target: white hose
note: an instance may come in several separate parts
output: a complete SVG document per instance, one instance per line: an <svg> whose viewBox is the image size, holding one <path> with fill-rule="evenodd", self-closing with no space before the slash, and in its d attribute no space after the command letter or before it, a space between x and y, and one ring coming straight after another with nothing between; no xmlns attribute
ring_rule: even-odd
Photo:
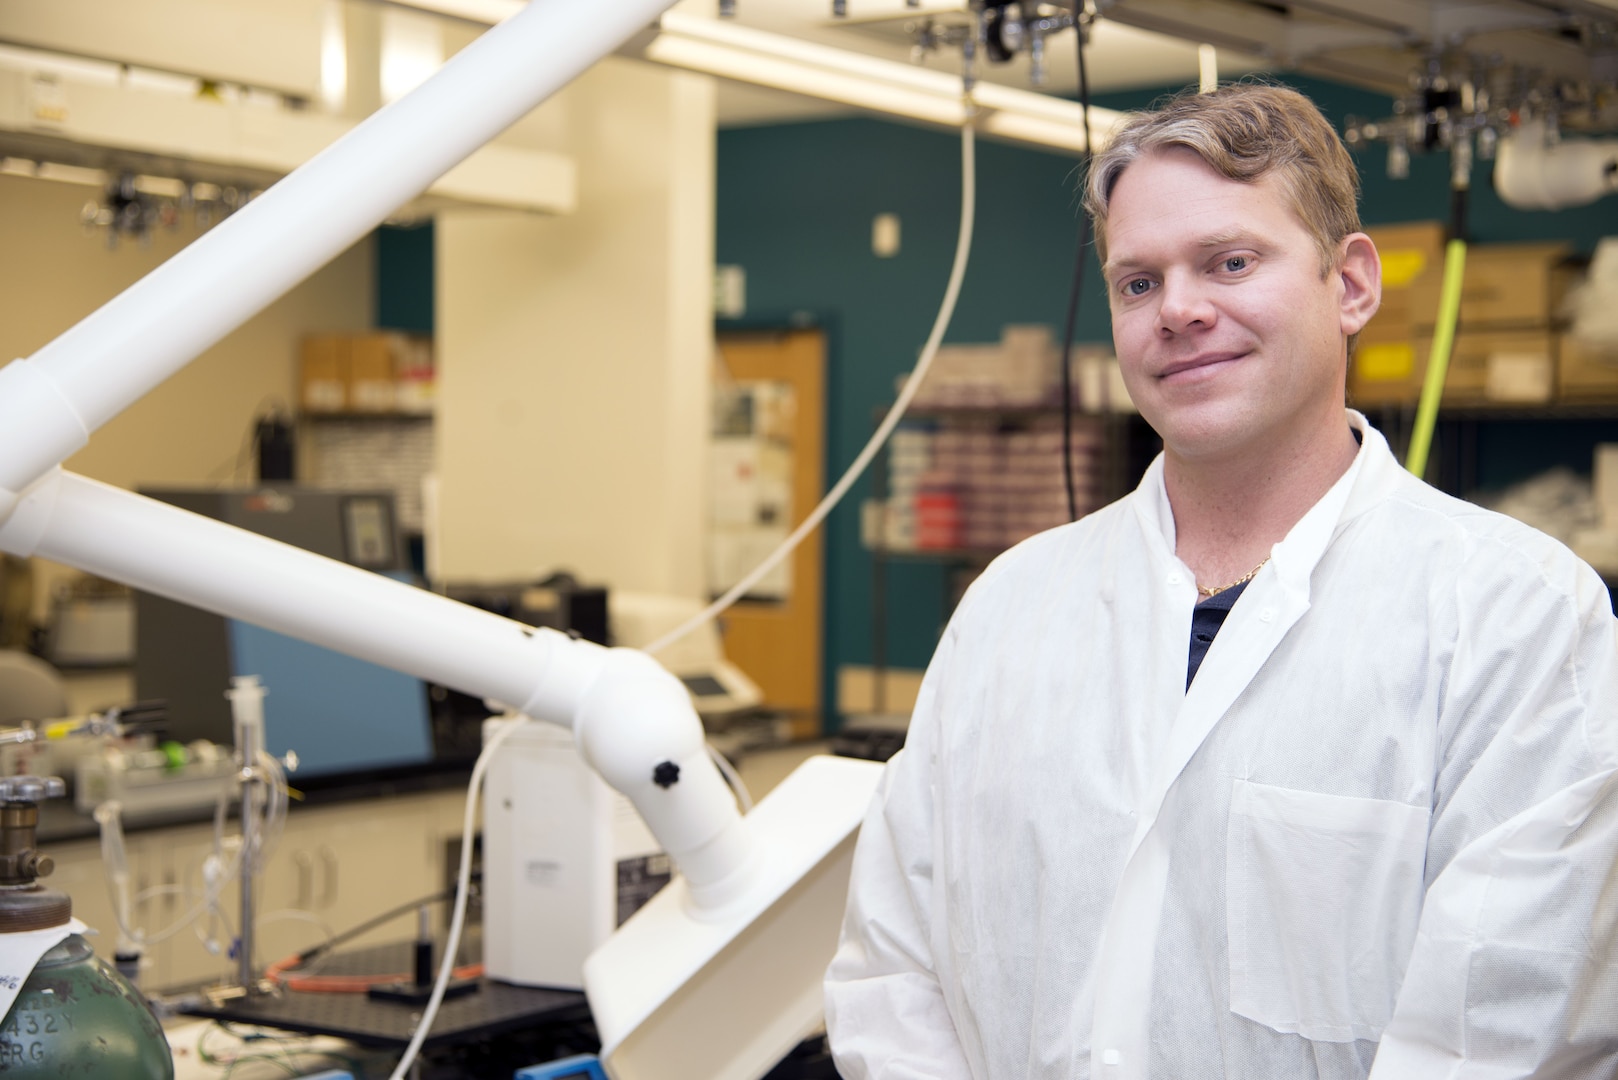
<svg viewBox="0 0 1618 1080"><path fill-rule="evenodd" d="M841 500L866 469L903 416L931 367L953 313L971 249L975 206L975 164L973 127L966 123L961 130L962 180L962 205L955 258L945 295L921 355L895 402L858 456L816 507L784 541L752 571L701 612L647 646L644 651L654 655L728 609L802 543Z"/></svg>
<svg viewBox="0 0 1618 1080"><path fill-rule="evenodd" d="M227 863L223 858L224 797L222 793L215 814L215 858L223 865L211 880L206 881L201 892L182 885L151 887L131 899L128 892L128 874L120 804L111 800L98 806L94 815L101 829L101 847L120 945L127 941L143 949L162 943L210 912L218 914L219 901L229 883L238 876L245 853L239 845ZM288 799L286 777L278 760L261 751L257 761L265 776L268 796L254 856L255 872L262 869L284 830ZM150 933L133 925L133 910L156 895L198 896L196 904L163 929Z"/></svg>
<svg viewBox="0 0 1618 1080"><path fill-rule="evenodd" d="M404 1080L431 1028L454 970L465 919L469 888L476 810L484 776L495 753L504 741L522 727L535 722L526 717L517 717L498 731L484 746L475 763L469 784L463 819L463 828L455 898L450 928L438 974L430 997L415 1031L399 1063L390 1076L390 1080Z"/></svg>
<svg viewBox="0 0 1618 1080"><path fill-rule="evenodd" d="M730 761L711 742L705 744L710 757L731 788L735 796L741 813L745 816L753 808L753 800L744 782Z"/></svg>
<svg viewBox="0 0 1618 1080"><path fill-rule="evenodd" d="M970 125L962 125L962 210L955 257L944 299L919 360L887 415L855 461L797 529L763 562L708 608L648 646L645 651L654 654L723 612L796 548L839 502L869 464L908 408L932 363L953 314L970 252L974 218L975 190L974 132ZM534 722L522 717L500 729L484 746L474 766L466 800L457 887L451 926L433 991L412 1038L389 1080L403 1080L414 1062L433 1022L454 969L464 922L469 884L476 805L486 769L497 748L522 725ZM745 809L750 801L738 776L710 745L716 764L732 781Z"/></svg>

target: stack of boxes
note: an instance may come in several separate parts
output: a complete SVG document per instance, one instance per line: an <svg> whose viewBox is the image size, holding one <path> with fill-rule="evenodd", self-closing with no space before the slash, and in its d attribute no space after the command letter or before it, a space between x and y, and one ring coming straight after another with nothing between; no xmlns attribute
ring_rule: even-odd
<svg viewBox="0 0 1618 1080"><path fill-rule="evenodd" d="M984 408L1037 406L1048 402L1059 380L1059 350L1046 326L1007 326L999 343L941 346L915 400L917 408Z"/></svg>
<svg viewBox="0 0 1618 1080"><path fill-rule="evenodd" d="M912 406L918 409L1015 409L1049 407L1061 404L1061 350L1047 325L1005 326L1000 343L941 346ZM1081 344L1073 349L1072 393L1075 404L1088 413L1134 411L1109 347Z"/></svg>
<svg viewBox="0 0 1618 1080"><path fill-rule="evenodd" d="M1457 333L1445 382L1444 404L1463 406L1544 404L1560 400L1618 399L1618 365L1589 363L1559 333L1558 305L1575 278L1567 244L1524 243L1468 246ZM1350 375L1350 402L1358 407L1410 405L1420 398L1441 297L1445 252L1444 230L1436 221L1368 229L1383 261L1382 307L1361 334Z"/></svg>
<svg viewBox="0 0 1618 1080"><path fill-rule="evenodd" d="M953 551L997 551L1070 520L1062 463L1060 418L1052 416L1033 419L1023 426L1009 427L958 417L940 421L932 429L905 429L896 433L889 448L890 493L886 506L883 545L890 550ZM1080 515L1095 508L1101 496L1100 476L1105 435L1097 419L1080 416L1073 431L1072 446L1076 498Z"/></svg>
<svg viewBox="0 0 1618 1080"><path fill-rule="evenodd" d="M434 398L434 365L430 338L393 332L361 334L328 334L305 337L302 347L300 402L303 412L310 414L367 413L422 415L432 413Z"/></svg>
<svg viewBox="0 0 1618 1080"><path fill-rule="evenodd" d="M303 425L301 480L313 486L330 490L390 490L395 493L397 521L406 532L419 532L424 526L423 486L434 460L433 425L429 422L434 406L434 367L431 338L392 332L306 336L302 343L299 400L303 415L322 422Z"/></svg>
<svg viewBox="0 0 1618 1080"><path fill-rule="evenodd" d="M868 507L867 544L897 551L997 552L1070 519L1062 462L1061 399L1061 351L1048 326L1006 326L998 344L942 346L913 403L911 416L921 420L896 432L888 445L889 496L883 503ZM1071 441L1077 512L1085 514L1099 505L1105 434L1098 413L1134 411L1109 348L1082 344L1073 353L1072 397L1080 412Z"/></svg>
<svg viewBox="0 0 1618 1080"><path fill-rule="evenodd" d="M889 492L887 500L879 506L876 525L880 535L867 538L873 544L896 550L914 550L922 546L919 535L919 512L924 505L928 511L930 530L944 526L950 530L959 527L941 519L958 512L958 504L950 493L928 480L933 461L934 432L927 430L900 428L890 437L887 450ZM928 544L934 548L955 545L937 543L938 538L929 533Z"/></svg>

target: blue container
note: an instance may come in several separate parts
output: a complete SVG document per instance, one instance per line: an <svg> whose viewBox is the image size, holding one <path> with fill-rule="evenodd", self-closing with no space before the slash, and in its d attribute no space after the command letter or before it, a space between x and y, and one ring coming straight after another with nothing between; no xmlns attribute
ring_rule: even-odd
<svg viewBox="0 0 1618 1080"><path fill-rule="evenodd" d="M593 1055L579 1055L547 1063L528 1066L518 1070L514 1075L514 1080L608 1080L598 1058Z"/></svg>

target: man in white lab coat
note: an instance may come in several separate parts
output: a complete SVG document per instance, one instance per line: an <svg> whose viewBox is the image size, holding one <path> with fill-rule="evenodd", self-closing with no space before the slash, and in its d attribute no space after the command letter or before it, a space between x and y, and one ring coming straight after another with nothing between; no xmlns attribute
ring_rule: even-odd
<svg viewBox="0 0 1618 1080"><path fill-rule="evenodd" d="M1401 470L1381 436L1343 406L1347 355L1380 300L1379 258L1357 222L1355 169L1331 128L1305 98L1281 88L1248 85L1185 98L1132 122L1093 163L1088 191L1124 378L1166 448L1133 494L1081 521L1037 536L996 561L962 601L928 670L903 753L893 761L860 836L843 938L825 986L832 1049L847 1080L1326 1078L1612 1077L1618 1067L1618 881L1608 882L1618 844L1618 643L1604 583L1558 543L1520 524L1438 493Z"/></svg>

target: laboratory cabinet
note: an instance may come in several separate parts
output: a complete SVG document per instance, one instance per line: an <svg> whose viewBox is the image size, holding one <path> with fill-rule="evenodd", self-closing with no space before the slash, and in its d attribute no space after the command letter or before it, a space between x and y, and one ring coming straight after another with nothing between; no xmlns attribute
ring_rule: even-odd
<svg viewBox="0 0 1618 1080"><path fill-rule="evenodd" d="M257 968L357 925L397 905L440 890L449 871L444 864L451 839L460 835L465 793L462 788L293 809L257 883ZM138 925L155 934L194 907L203 893L209 859L214 847L212 822L129 834L127 844L131 896L150 894L134 915ZM239 892L234 882L220 892L221 924L206 917L147 950L140 983L147 991L165 991L234 977L235 965L229 954L239 916ZM98 839L42 844L57 866L45 883L72 895L75 915L97 931L90 939L99 953L110 960L116 947L116 926ZM415 921L405 918L373 930L354 945L406 938L415 932ZM227 824L226 862L233 856L239 833L234 819ZM434 926L442 925L441 913L435 909Z"/></svg>

